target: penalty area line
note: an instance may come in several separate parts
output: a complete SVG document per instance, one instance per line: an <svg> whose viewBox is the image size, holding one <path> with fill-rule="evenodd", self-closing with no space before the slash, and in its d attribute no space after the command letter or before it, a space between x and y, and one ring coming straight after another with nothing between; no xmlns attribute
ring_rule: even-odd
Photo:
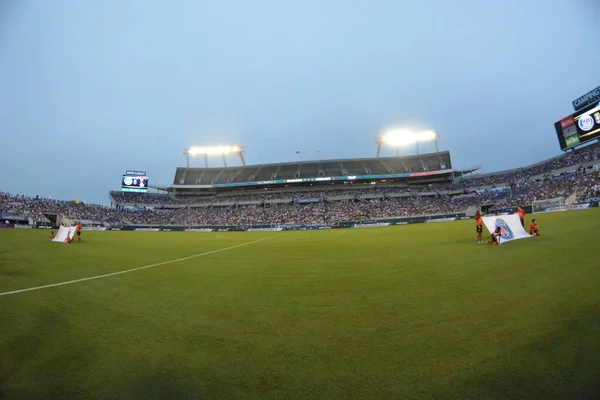
<svg viewBox="0 0 600 400"><path fill-rule="evenodd" d="M0 296L11 295L31 291L39 290L54 287L67 285L86 281L98 279L138 271L155 267L179 262L202 257L213 254L257 243L271 239L276 236L273 236L264 238L236 245L209 251L177 259L165 261L153 264L105 274L61 282L28 288L4 292L0 292Z"/></svg>

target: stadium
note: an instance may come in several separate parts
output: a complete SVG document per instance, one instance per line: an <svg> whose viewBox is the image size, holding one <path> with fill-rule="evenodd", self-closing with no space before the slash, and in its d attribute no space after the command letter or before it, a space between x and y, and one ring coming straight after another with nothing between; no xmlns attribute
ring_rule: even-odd
<svg viewBox="0 0 600 400"><path fill-rule="evenodd" d="M129 174L134 180L146 182L142 188L133 188L124 184L122 191L109 191L110 207L45 199L3 195L1 219L8 225L57 229L61 223L69 225L80 222L85 229L105 230L188 230L192 229L215 230L284 230L336 228L373 224L389 225L452 219L472 218L477 211L513 213L519 205L529 213L544 211L549 207L565 209L596 207L599 193L598 159L600 155L600 145L593 143L580 149L518 169L487 174L473 174L476 170L453 170L449 151L401 157L349 159L242 166L199 168L180 167L176 169L172 186L153 187L143 174Z"/></svg>
<svg viewBox="0 0 600 400"><path fill-rule="evenodd" d="M0 229L6 249L1 295L4 344L2 354L3 396L20 398L52 394L71 397L80 391L108 398L130 393L147 398L196 396L281 398L350 397L349 389L361 397L444 398L493 396L523 399L537 393L587 398L598 389L588 371L569 372L576 362L598 372L596 314L597 262L595 242L580 239L596 227L600 189L600 144L594 143L519 169L486 174L453 169L450 151L404 156L216 167L178 167L171 186L152 187L144 171L127 171L122 178L122 191L109 191L111 207L2 194L0 208L4 227L38 229ZM473 248L472 217L477 213L511 215L519 205L540 222L542 235L532 243L513 242L503 255L486 246ZM84 241L52 246L46 235L81 223ZM593 350L581 355L562 350L583 346ZM576 269L559 267L553 260L566 259ZM37 363L21 361L34 351ZM84 370L89 379L70 378ZM30 332L43 332L44 342ZM60 370L48 367L60 362Z"/></svg>
<svg viewBox="0 0 600 400"><path fill-rule="evenodd" d="M0 399L600 399L600 254L596 237L600 229L600 87L590 90L600 55L592 51L598 38L595 6L571 2L494 5L441 2L267 2L192 2L128 4L116 2L12 2L0 5L0 115L3 153L0 159Z"/></svg>

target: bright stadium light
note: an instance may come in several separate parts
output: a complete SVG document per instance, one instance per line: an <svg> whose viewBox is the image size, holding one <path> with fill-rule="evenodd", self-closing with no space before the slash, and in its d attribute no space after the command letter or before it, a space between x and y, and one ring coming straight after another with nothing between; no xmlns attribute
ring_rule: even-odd
<svg viewBox="0 0 600 400"><path fill-rule="evenodd" d="M187 164L188 169L189 167L189 160L190 156L204 155L205 161L205 166L208 167L208 156L217 155L221 155L223 160L224 166L227 166L226 155L231 154L238 154L244 166L246 165L245 160L243 155L244 151L244 146L235 145L233 146L220 146L198 147L191 147L184 150L184 155L186 156Z"/></svg>
<svg viewBox="0 0 600 400"><path fill-rule="evenodd" d="M416 133L409 130L399 129L395 129L387 132L381 138L381 142L391 146L397 147L406 146L416 143L418 141L418 137Z"/></svg>
<svg viewBox="0 0 600 400"><path fill-rule="evenodd" d="M419 134L419 141L424 142L437 140L438 137L436 132L432 130L426 130L428 131L424 131Z"/></svg>
<svg viewBox="0 0 600 400"><path fill-rule="evenodd" d="M235 153L239 153L243 151L243 148L240 146L216 146L212 147L192 147L188 149L189 155L225 155Z"/></svg>
<svg viewBox="0 0 600 400"><path fill-rule="evenodd" d="M438 133L432 130L420 131L415 131L407 129L395 128L387 131L380 135L377 141L378 145L377 153L377 157L379 157L382 144L397 148L397 154L399 154L399 148L413 145L417 145L417 155L419 150L418 147L419 143L428 142L435 142L436 152L438 152L438 140L439 138Z"/></svg>

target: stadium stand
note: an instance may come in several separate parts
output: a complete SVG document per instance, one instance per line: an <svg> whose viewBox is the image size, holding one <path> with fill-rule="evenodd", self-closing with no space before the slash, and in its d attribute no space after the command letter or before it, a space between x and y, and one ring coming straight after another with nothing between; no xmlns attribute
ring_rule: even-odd
<svg viewBox="0 0 600 400"><path fill-rule="evenodd" d="M295 162L237 167L209 168L177 168L174 179L173 185L207 185L227 183L238 183L256 181L271 181L277 179L287 179L312 178L330 176L365 175L372 175L432 171L452 168L449 151L429 154L401 157L358 159L348 159L304 162Z"/></svg>
<svg viewBox="0 0 600 400"><path fill-rule="evenodd" d="M320 185L243 190L217 192L210 190L201 194L197 192L178 197L168 194L110 192L111 207L0 193L0 216L21 216L37 222L50 222L49 216L58 214L70 219L92 221L105 224L176 225L308 224L383 218L461 213L472 207L491 206L492 210L528 205L537 200L573 196L576 202L598 201L600 197L600 145L596 144L517 170L456 178L448 183L432 181L432 183L382 182L366 184ZM442 153L433 157L414 157L408 162L404 159L337 160L318 163L289 163L263 166L203 169L193 168L177 168L174 182L243 181L249 179L272 179L278 175L293 178L304 174L334 174L369 173L376 174L410 170L418 167L439 169L441 164L451 166Z"/></svg>

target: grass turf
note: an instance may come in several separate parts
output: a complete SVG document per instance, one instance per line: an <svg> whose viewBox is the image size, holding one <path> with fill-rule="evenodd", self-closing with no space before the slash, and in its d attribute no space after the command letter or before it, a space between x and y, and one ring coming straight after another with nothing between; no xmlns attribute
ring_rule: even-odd
<svg viewBox="0 0 600 400"><path fill-rule="evenodd" d="M200 257L115 276L0 297L0 399L55 398L105 399L110 398L413 398L417 399L520 398L600 398L600 254L595 237L600 228L600 209L538 215L542 236L508 243L499 248L475 243L474 221L365 229L271 233L84 232L82 244L49 243L47 230L0 230L0 292L83 278L190 256L263 238L272 239Z"/></svg>

